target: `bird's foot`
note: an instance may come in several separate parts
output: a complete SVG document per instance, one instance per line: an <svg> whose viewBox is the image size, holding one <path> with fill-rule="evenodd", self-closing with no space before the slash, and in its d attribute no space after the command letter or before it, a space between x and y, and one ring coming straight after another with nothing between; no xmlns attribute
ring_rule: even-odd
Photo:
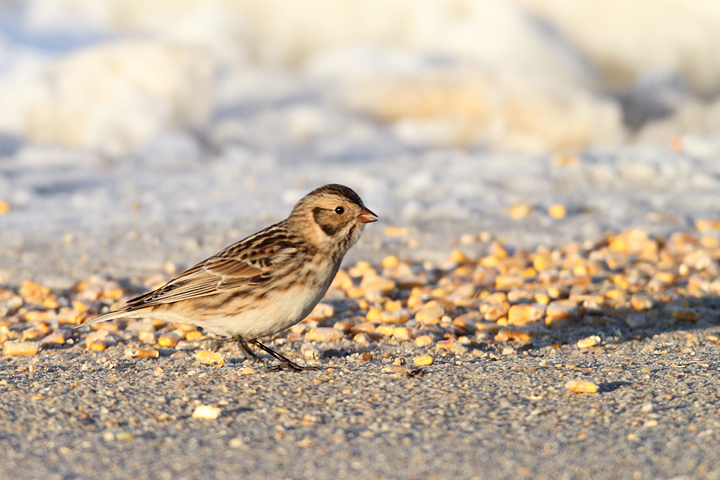
<svg viewBox="0 0 720 480"><path fill-rule="evenodd" d="M314 370L318 370L318 368L313 366L301 366L293 362L284 356L278 353L256 340L252 342L252 343L277 359L281 362L279 365L268 366L268 370L272 371L289 370L297 372L301 371Z"/></svg>

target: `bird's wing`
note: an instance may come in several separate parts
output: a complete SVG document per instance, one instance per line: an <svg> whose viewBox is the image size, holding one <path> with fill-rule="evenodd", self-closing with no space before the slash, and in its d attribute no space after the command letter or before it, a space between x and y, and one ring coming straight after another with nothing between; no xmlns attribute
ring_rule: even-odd
<svg viewBox="0 0 720 480"><path fill-rule="evenodd" d="M176 302L209 295L230 289L258 287L274 278L301 250L295 242L288 241L286 236L279 239L270 228L228 247L212 257L196 265L158 289L130 300L123 310L130 311L145 307Z"/></svg>

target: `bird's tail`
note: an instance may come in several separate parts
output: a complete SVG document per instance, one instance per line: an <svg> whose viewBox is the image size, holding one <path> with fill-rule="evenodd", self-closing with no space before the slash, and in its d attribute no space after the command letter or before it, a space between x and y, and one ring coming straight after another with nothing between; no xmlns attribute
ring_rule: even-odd
<svg viewBox="0 0 720 480"><path fill-rule="evenodd" d="M96 323L107 321L118 318L124 318L122 317L133 316L130 312L124 309L120 309L106 314L101 315L97 317L93 318L78 325L74 328L78 328L90 325Z"/></svg>

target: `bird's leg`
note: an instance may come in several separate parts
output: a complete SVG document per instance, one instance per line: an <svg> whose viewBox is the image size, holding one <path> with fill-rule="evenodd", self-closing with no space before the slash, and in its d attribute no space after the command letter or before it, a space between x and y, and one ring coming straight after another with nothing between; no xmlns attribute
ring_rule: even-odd
<svg viewBox="0 0 720 480"><path fill-rule="evenodd" d="M248 358L252 358L254 361L258 361L259 357L251 350L244 339L239 335L235 336L230 340L236 342L242 349L246 354Z"/></svg>
<svg viewBox="0 0 720 480"><path fill-rule="evenodd" d="M256 340L250 342L255 345L259 348L263 350L277 359L281 361L281 365L274 367L269 367L270 370L281 370L287 368L295 371L314 370L318 370L318 367L308 366L302 366L298 365L290 360L284 356L274 351L268 347Z"/></svg>

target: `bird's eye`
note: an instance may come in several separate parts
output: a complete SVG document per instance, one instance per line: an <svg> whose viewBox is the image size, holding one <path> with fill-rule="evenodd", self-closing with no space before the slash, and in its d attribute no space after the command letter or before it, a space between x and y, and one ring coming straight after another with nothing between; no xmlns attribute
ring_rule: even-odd
<svg viewBox="0 0 720 480"><path fill-rule="evenodd" d="M336 214L343 214L344 212L344 208L341 206L339 206L334 209L334 210Z"/></svg>

